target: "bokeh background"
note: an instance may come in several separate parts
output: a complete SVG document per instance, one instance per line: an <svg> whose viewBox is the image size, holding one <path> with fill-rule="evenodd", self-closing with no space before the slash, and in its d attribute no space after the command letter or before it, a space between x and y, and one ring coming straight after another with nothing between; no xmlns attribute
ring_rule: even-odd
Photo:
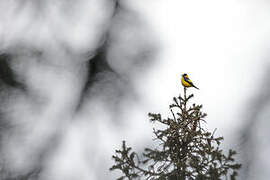
<svg viewBox="0 0 270 180"><path fill-rule="evenodd" d="M195 95L194 102L203 104L204 110L208 115L206 127L212 131L217 128L216 134L224 137L223 149L233 148L238 151L238 159L243 165L239 179L269 179L270 160L268 156L270 149L269 135L270 97L270 70L269 66L270 30L270 1L260 0L228 0L224 1L216 0L83 0L72 1L68 0L34 0L12 1L0 0L0 154L0 179L75 180L114 180L119 174L108 170L113 164L111 157L115 149L120 147L122 140L126 140L135 150L140 151L146 146L152 146L152 124L148 122L147 112L159 112L165 116L169 115L168 107L174 96L178 96L183 90L180 84L181 74L187 73L200 90L190 89L189 92Z"/></svg>

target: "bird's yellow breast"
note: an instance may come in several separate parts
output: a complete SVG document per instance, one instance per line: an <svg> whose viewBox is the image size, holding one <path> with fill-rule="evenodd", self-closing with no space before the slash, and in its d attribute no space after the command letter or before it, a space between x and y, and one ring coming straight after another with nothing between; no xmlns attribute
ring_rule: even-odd
<svg viewBox="0 0 270 180"><path fill-rule="evenodd" d="M191 84L185 81L184 77L182 77L181 80L182 85L185 87L191 87Z"/></svg>

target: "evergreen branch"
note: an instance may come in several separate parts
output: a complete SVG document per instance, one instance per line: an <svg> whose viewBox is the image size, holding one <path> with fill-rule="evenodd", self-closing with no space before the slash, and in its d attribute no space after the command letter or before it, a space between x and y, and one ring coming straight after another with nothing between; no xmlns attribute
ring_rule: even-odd
<svg viewBox="0 0 270 180"><path fill-rule="evenodd" d="M216 128L212 133L206 130L207 129L201 127L201 122L205 122L206 113L201 112L202 106L194 104L188 106L189 99L193 98L193 94L189 95L187 93L187 89L184 87L184 95L177 98L173 97L173 103L169 106L172 118L162 119L160 114L149 113L150 121L154 123L158 123L167 126L163 129L152 129L155 136L154 141L159 141L159 145L157 149L145 148L141 161L139 157L131 148L126 146L124 140L123 142L121 150L116 150L116 155L112 156L116 164L109 169L112 170L120 170L124 175L118 179L133 179L137 178L141 179L162 180L179 180L192 179L196 180L230 178L231 180L235 179L237 175L237 171L241 168L241 164L235 162L234 158L236 151L230 150L226 156L219 147L224 137L215 137ZM148 167L144 169L142 166Z"/></svg>

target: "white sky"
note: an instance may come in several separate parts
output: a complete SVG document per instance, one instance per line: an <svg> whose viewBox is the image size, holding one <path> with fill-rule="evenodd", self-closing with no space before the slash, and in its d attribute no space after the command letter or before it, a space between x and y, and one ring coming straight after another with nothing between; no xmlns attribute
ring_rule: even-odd
<svg viewBox="0 0 270 180"><path fill-rule="evenodd" d="M162 49L161 54L155 68L151 71L142 83L155 91L151 94L141 93L149 99L150 104L160 111L166 112L173 96L177 96L181 91L180 78L181 73L188 73L200 90L189 90L195 94L196 102L204 104L204 111L208 113L207 121L210 129L218 128L218 132L225 136L230 134L243 123L240 121L243 114L244 106L254 94L263 77L268 53L270 24L269 20L270 16L270 7L268 1L251 1L229 0L224 1L210 0L193 0L189 1L175 0L165 0L149 1L142 0L136 2L136 6L147 16L147 20L152 24L156 32L162 43Z"/></svg>
<svg viewBox="0 0 270 180"><path fill-rule="evenodd" d="M161 43L161 50L154 68L147 73L138 78L138 91L145 101L144 113L151 112L158 112L162 114L166 117L169 112L168 106L172 101L172 97L178 95L182 90L180 79L181 74L188 73L191 79L201 90L192 89L188 91L195 94L195 102L204 104L203 110L209 115L206 117L207 127L211 130L217 129L216 135L220 135L225 137L225 146L228 148L239 149L238 132L244 123L243 120L246 106L256 94L258 89L264 88L262 81L269 63L268 56L268 52L270 40L270 2L261 0L257 1L228 0L224 1L216 0L191 0L187 1L181 0L137 0L133 1L134 5L148 22L152 25L157 37ZM131 118L130 129L141 129L141 135L145 140L150 135L146 132L151 129L151 125L144 124L144 129L140 123L135 124ZM134 145L142 140L133 133L130 133L129 144ZM147 117L142 115L138 118L138 112L134 119L135 120L140 118Z"/></svg>

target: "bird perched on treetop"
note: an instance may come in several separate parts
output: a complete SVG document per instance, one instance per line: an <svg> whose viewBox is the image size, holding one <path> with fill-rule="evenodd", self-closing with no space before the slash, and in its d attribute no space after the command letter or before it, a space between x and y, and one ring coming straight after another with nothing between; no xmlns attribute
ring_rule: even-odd
<svg viewBox="0 0 270 180"><path fill-rule="evenodd" d="M182 75L181 82L184 87L193 87L197 89L200 89L196 87L189 78L187 74L186 73Z"/></svg>

